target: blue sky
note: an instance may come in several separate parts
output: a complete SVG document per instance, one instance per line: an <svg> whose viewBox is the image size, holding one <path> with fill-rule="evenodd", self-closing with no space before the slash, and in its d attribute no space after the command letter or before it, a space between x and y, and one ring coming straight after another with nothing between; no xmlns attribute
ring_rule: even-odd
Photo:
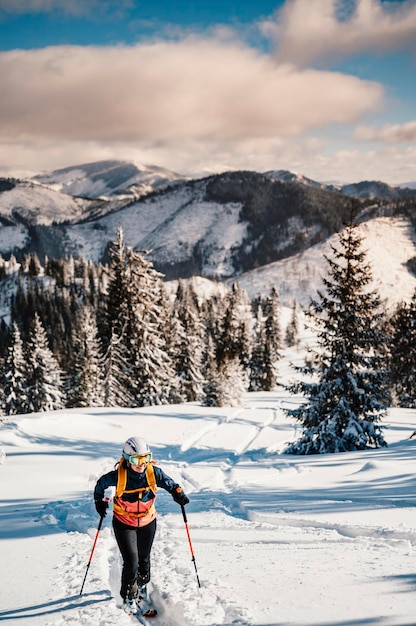
<svg viewBox="0 0 416 626"><path fill-rule="evenodd" d="M181 173L195 174L232 169L288 169L319 180L351 182L366 179L380 179L395 185L416 179L416 0L287 0L170 2L166 0L0 0L0 172L44 171L101 159L113 158L163 166Z"/></svg>
<svg viewBox="0 0 416 626"><path fill-rule="evenodd" d="M221 24L232 24L240 27L251 24L260 18L269 16L284 2L277 0L242 1L210 0L199 0L193 3L182 0L162 0L127 2L85 2L83 8L81 2L44 2L44 10L39 10L42 2L28 2L17 0L16 4L26 5L26 10L17 11L11 1L0 4L0 36L0 49L43 47L47 45L75 44L80 45L112 45L119 42L133 44L143 38L174 24L182 29L203 30ZM34 7L29 11L30 3Z"/></svg>

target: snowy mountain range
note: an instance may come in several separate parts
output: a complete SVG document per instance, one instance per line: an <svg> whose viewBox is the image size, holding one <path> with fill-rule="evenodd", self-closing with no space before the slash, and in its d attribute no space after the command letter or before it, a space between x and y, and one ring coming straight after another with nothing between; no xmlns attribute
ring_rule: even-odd
<svg viewBox="0 0 416 626"><path fill-rule="evenodd" d="M32 180L60 192L74 196L80 196L91 199L104 198L110 198L117 196L131 199L138 198L171 185L184 182L193 178L153 165L137 165L130 162L115 160L103 161L83 164L56 170L46 174L35 175ZM406 186L394 187L380 181L364 181L352 184L332 184L315 181L302 175L285 170L273 170L264 173L267 177L282 182L295 182L314 187L362 198L378 198L393 199L415 195L414 190L416 183L410 183Z"/></svg>
<svg viewBox="0 0 416 626"><path fill-rule="evenodd" d="M353 204L367 236L376 265L381 269L387 245L394 245L393 257L406 285L405 298L413 285L414 277L408 269L414 254L415 233L411 218L416 200L416 190L388 186L384 183L372 181L340 186L324 184L284 170L261 173L248 171L226 172L194 180L155 166L141 166L119 161L103 161L59 170L27 180L0 179L0 252L5 258L13 252L18 259L23 253L35 251L38 255L59 258L69 254L105 262L109 242L114 240L119 226L123 228L126 243L138 250L146 250L157 269L170 279L198 276L218 280L239 281L251 292L261 292L274 283L287 301L296 296L302 302L319 283L323 254L328 251L334 235L348 218ZM391 273L391 281L397 285L397 279Z"/></svg>
<svg viewBox="0 0 416 626"><path fill-rule="evenodd" d="M47 174L37 175L32 179L54 190L75 196L81 196L92 199L119 196L129 198L137 198L176 182L185 180L189 178L157 166L147 165L138 166L132 163L114 160L108 160L59 169Z"/></svg>
<svg viewBox="0 0 416 626"><path fill-rule="evenodd" d="M401 186L392 186L380 181L362 181L357 183L347 184L333 184L318 182L304 176L284 170L266 172L266 175L283 182L297 182L308 185L358 198L375 199L395 199L415 196L416 183L411 183Z"/></svg>

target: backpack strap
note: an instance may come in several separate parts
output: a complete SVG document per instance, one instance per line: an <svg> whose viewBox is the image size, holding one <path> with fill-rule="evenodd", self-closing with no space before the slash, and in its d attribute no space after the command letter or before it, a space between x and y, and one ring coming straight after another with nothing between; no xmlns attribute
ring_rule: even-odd
<svg viewBox="0 0 416 626"><path fill-rule="evenodd" d="M127 470L124 466L124 458L122 457L119 462L117 470L118 470L115 498L118 498L125 490L127 482Z"/></svg>
<svg viewBox="0 0 416 626"><path fill-rule="evenodd" d="M124 458L122 457L119 462L118 467L118 474L116 490L115 497L118 498L126 491L127 477L127 469L124 465ZM146 472L146 476L148 487L132 490L138 492L140 497L141 493L149 489L155 494L157 491L157 487L155 474L154 469L154 462L152 461L147 464Z"/></svg>
<svg viewBox="0 0 416 626"><path fill-rule="evenodd" d="M148 484L149 487L154 494L156 494L157 490L156 477L155 478L154 465L155 465L154 461L150 461L147 466L146 471L146 476Z"/></svg>

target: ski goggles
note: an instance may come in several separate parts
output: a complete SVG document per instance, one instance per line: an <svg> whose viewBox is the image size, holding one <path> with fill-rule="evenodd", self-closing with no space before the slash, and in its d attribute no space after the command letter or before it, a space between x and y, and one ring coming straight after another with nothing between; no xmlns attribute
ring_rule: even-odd
<svg viewBox="0 0 416 626"><path fill-rule="evenodd" d="M129 454L123 452L123 456L127 461L133 465L138 466L145 464L147 464L151 461L152 457L152 455L150 452L144 455L127 455Z"/></svg>

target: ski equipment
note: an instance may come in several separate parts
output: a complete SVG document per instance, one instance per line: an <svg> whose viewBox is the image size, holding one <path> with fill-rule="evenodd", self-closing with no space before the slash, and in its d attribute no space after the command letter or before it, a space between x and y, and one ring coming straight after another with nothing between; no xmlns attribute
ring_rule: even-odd
<svg viewBox="0 0 416 626"><path fill-rule="evenodd" d="M198 586L199 587L201 587L197 569L196 562L190 535L188 523L184 505L181 505L181 508L184 521L188 539L189 544L193 563L196 575Z"/></svg>
<svg viewBox="0 0 416 626"><path fill-rule="evenodd" d="M132 599L126 598L123 603L123 609L127 614L131 615L135 615L138 611L136 600L137 599Z"/></svg>
<svg viewBox="0 0 416 626"><path fill-rule="evenodd" d="M116 490L116 494L115 494L117 498L121 497L126 490L127 480L127 471L123 464L121 458L118 467L117 483ZM154 462L149 463L146 469L146 476L148 487L141 488L134 490L140 493L149 489L155 494L157 492L157 488L156 479L154 471Z"/></svg>
<svg viewBox="0 0 416 626"><path fill-rule="evenodd" d="M123 457L130 463L137 466L144 464L148 464L151 460L152 456L151 452L145 439L140 437L130 437L125 443L123 449Z"/></svg>
<svg viewBox="0 0 416 626"><path fill-rule="evenodd" d="M140 615L146 618L151 618L156 617L157 613L156 609L153 605L149 597L148 590L147 586L145 585L140 587L138 593L137 602L139 609L139 615Z"/></svg>
<svg viewBox="0 0 416 626"><path fill-rule="evenodd" d="M83 581L79 595L80 597L82 594L84 586L92 559L98 538L102 525L105 515L101 515L96 534L90 555L87 565ZM104 499L107 503L109 502L109 498Z"/></svg>
<svg viewBox="0 0 416 626"><path fill-rule="evenodd" d="M172 496L175 502L179 504L180 506L184 506L189 503L189 499L183 491L181 487L177 487L173 493L172 492Z"/></svg>

